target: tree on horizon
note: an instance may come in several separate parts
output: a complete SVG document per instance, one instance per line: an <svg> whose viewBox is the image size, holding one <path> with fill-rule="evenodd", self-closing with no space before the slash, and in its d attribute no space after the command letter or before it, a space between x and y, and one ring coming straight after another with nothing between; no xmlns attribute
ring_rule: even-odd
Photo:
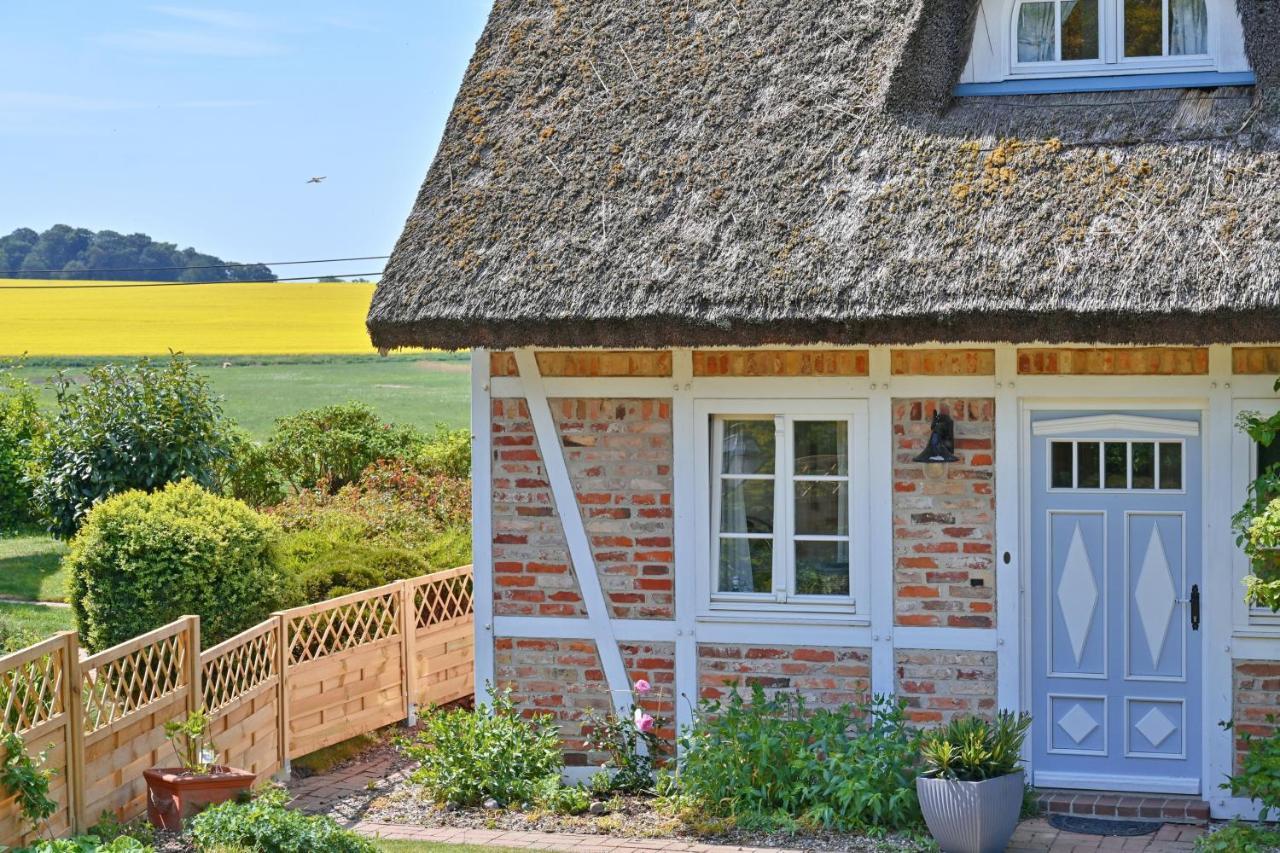
<svg viewBox="0 0 1280 853"><path fill-rule="evenodd" d="M80 280L175 281L184 282L277 280L271 269L261 263L227 267L221 258L199 252L190 246L181 250L173 243L158 242L142 232L126 235L110 230L95 231L58 224L41 233L29 228L19 228L0 239L0 278Z"/></svg>

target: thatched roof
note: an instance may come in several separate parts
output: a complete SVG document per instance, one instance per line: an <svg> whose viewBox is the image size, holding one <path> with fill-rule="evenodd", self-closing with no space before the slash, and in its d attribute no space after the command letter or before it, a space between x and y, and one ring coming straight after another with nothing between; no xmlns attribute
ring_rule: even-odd
<svg viewBox="0 0 1280 853"><path fill-rule="evenodd" d="M497 0L458 96L441 145L373 300L368 327L377 346L644 346L854 341L863 343L968 340L1196 343L1280 339L1280 2L1239 0L1258 87L951 99L970 39L975 0L574 0Z"/></svg>

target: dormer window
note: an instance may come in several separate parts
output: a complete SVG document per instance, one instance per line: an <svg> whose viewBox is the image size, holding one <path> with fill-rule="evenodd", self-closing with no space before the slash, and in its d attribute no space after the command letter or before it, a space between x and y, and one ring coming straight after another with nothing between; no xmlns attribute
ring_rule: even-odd
<svg viewBox="0 0 1280 853"><path fill-rule="evenodd" d="M1254 81L1243 47L1242 29L1234 0L982 0L971 53L956 94L964 95L1015 92L1090 91L1174 86L1247 85Z"/></svg>
<svg viewBox="0 0 1280 853"><path fill-rule="evenodd" d="M1205 0L1021 0L1016 4L1014 34L1014 71L1034 73L1049 68L1119 72L1167 66L1211 66L1208 13Z"/></svg>

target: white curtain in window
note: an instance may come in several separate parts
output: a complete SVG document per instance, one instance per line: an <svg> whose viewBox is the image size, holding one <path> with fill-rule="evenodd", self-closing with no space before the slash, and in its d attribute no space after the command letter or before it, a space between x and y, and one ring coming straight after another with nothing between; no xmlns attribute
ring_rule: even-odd
<svg viewBox="0 0 1280 853"><path fill-rule="evenodd" d="M1017 39L1018 62L1045 62L1055 60L1056 25L1054 3L1048 2L1023 3L1019 11Z"/></svg>
<svg viewBox="0 0 1280 853"><path fill-rule="evenodd" d="M720 542L722 564L728 564L728 576L721 575L721 592L752 592L754 583L751 560L750 540L738 538L722 538ZM754 473L757 469L754 459L762 452L747 430L733 429L726 425L724 429L723 465L725 474ZM724 530L743 532L748 531L747 500L745 489L749 481L724 479L722 483L722 520Z"/></svg>
<svg viewBox="0 0 1280 853"><path fill-rule="evenodd" d="M1208 53L1207 38L1207 12L1205 0L1169 0L1169 55L1198 55Z"/></svg>

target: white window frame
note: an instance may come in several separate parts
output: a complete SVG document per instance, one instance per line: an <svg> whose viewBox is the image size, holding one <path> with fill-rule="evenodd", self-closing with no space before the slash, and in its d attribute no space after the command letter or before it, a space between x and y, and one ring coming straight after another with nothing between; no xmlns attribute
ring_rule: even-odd
<svg viewBox="0 0 1280 853"><path fill-rule="evenodd" d="M868 400L858 399L800 399L776 400L712 399L694 400L697 525L697 586L699 617L769 619L785 613L785 620L864 621L870 604ZM765 593L721 593L717 591L720 493L717 418L766 418L775 421L776 449L783 467L775 471L774 518L783 520L781 535L775 530L773 590ZM797 420L848 420L850 434L848 443L850 596L795 595L791 529L793 525L793 450L790 428ZM801 535L800 540L843 538ZM823 479L806 475L800 479Z"/></svg>
<svg viewBox="0 0 1280 853"><path fill-rule="evenodd" d="M1158 57L1127 57L1123 55L1124 33L1124 0L1099 0L1099 59L1061 60L1061 0L1016 0L1011 4L1008 45L1008 75L1013 78L1029 78L1207 71L1217 70L1218 58L1214 51L1218 41L1217 2L1206 0L1206 42L1210 51L1203 54L1169 56L1169 0L1162 0L1162 55ZM1018 21L1022 5L1036 2L1054 2L1055 9L1055 60L1042 62L1019 62L1018 57Z"/></svg>
<svg viewBox="0 0 1280 853"><path fill-rule="evenodd" d="M1184 439L1161 437L1114 437L1108 438L1061 436L1047 436L1048 447L1046 453L1046 476L1047 492L1054 493L1119 494L1130 492L1145 494L1185 494L1187 479L1187 453ZM1099 460L1099 481L1105 483L1105 444L1126 444L1126 487L1081 487L1077 485L1079 474L1079 445L1083 443L1096 443L1100 445ZM1132 485L1133 473L1133 455L1132 448L1133 444L1151 444L1156 445L1153 461L1155 486L1151 488L1137 488ZM1180 487L1173 489L1162 487L1159 463L1159 445L1178 445L1180 457ZM1053 446L1056 442L1072 444L1072 486L1053 486Z"/></svg>

